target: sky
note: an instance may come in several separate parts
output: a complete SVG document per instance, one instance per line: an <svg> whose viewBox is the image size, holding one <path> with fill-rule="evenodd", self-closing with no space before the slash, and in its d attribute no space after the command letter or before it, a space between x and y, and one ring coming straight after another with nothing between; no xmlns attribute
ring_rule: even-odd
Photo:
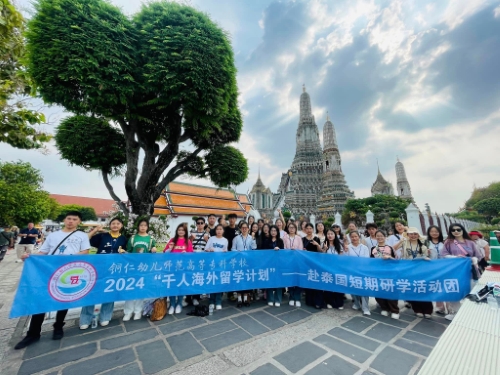
<svg viewBox="0 0 500 375"><path fill-rule="evenodd" d="M244 131L237 146L249 160L249 179L237 187L238 192L247 192L256 181L259 167L264 184L276 192L281 176L291 165L295 152L295 136L299 118L299 98L304 84L311 97L313 111L321 138L327 111L335 127L346 181L358 198L368 197L377 173L377 159L383 176L396 186L395 164L398 156L403 163L416 203L422 208L426 202L437 213L456 212L468 198L474 186L481 187L499 179L496 135L500 128L500 1L482 0L331 1L327 0L292 1L248 0L191 0L186 2L209 15L230 34L238 72L239 101L244 120ZM0 161L25 160L41 170L45 177L45 189L51 193L109 198L99 174L71 166L59 157L53 144L47 145L48 152L17 150L3 143L0 147ZM61 107L45 107L50 122L43 129L52 132L60 119L68 115ZM111 0L129 15L140 9L141 0ZM126 199L122 179L113 180L117 194ZM30 0L17 0L18 5L28 11ZM204 180L186 180L194 183L211 184Z"/></svg>

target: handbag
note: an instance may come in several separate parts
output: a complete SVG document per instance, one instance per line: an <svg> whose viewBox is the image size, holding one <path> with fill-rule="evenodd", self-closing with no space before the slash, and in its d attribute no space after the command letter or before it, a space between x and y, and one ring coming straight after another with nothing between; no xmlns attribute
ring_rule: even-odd
<svg viewBox="0 0 500 375"><path fill-rule="evenodd" d="M477 258L472 257L471 274L473 280L477 281L481 277L481 273L478 267L477 262ZM469 253L457 242L459 241L454 240L454 243L459 249L462 253L464 255L467 257L470 257Z"/></svg>
<svg viewBox="0 0 500 375"><path fill-rule="evenodd" d="M166 298L159 298L155 300L153 304L153 308L150 316L150 320L153 321L157 321L162 320L165 316L167 312L167 303L165 299Z"/></svg>

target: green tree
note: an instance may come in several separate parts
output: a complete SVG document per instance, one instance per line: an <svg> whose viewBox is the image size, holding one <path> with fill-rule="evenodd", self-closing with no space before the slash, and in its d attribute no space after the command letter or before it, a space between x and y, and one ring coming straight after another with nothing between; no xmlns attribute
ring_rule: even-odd
<svg viewBox="0 0 500 375"><path fill-rule="evenodd" d="M35 111L26 109L25 102L30 90L29 81L25 74L25 70L21 62L25 54L25 48L23 34L25 23L23 17L16 9L10 0L0 0L0 142L7 143L16 148L28 149L39 148L42 144L50 139L49 135L39 131L33 126L45 122L44 115Z"/></svg>
<svg viewBox="0 0 500 375"><path fill-rule="evenodd" d="M476 187L473 191L470 198L466 202L466 209L472 209L475 204L482 200L492 198L500 198L500 182L494 182L485 187L477 188Z"/></svg>
<svg viewBox="0 0 500 375"><path fill-rule="evenodd" d="M487 223L491 223L493 218L500 216L500 198L490 198L488 199L484 199L478 202L474 205L474 209L479 213L485 216Z"/></svg>
<svg viewBox="0 0 500 375"><path fill-rule="evenodd" d="M34 168L28 163L18 162L14 163L0 162L0 223L5 224L23 226L31 221L37 223L47 217L51 210L52 202L48 192L41 190L43 182L40 172Z"/></svg>
<svg viewBox="0 0 500 375"><path fill-rule="evenodd" d="M366 221L366 213L370 210L374 215L375 222L378 226L387 230L391 227L392 224L399 220L407 221L405 210L411 202L411 200L389 195L374 195L376 196L359 199L351 199L347 201L342 216L342 223L345 228L352 220L357 226L363 226Z"/></svg>
<svg viewBox="0 0 500 375"><path fill-rule="evenodd" d="M82 221L88 221L97 220L97 216L94 208L90 207L82 206L74 204L64 205L60 206L58 215L55 220L55 221L59 222L63 221L65 217L67 212L72 211L79 211L82 216Z"/></svg>
<svg viewBox="0 0 500 375"><path fill-rule="evenodd" d="M125 189L134 214L152 214L156 201L167 184L183 174L210 179L216 186L225 187L245 181L248 175L247 161L240 151L229 145L239 139L242 129L242 119L237 103L238 96L234 58L228 35L206 15L190 7L164 0L144 4L137 14L127 17L116 7L103 0L39 0L35 6L36 12L29 23L27 32L28 72L39 94L47 103L60 105L77 115L62 123L57 134L57 144L62 156L71 163L89 169L101 171L105 184L113 199L119 204L123 201L115 193L109 181L109 176L123 171L125 178ZM87 138L82 142L78 141L84 134ZM102 130L97 136L96 127ZM103 143L108 147L102 150Z"/></svg>

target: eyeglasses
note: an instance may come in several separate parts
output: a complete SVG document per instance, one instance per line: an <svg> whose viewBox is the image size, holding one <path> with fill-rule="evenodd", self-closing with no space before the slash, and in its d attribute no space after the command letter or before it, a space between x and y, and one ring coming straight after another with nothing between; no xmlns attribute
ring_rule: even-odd
<svg viewBox="0 0 500 375"><path fill-rule="evenodd" d="M203 222L198 222L195 224L199 225L203 225L205 223Z"/></svg>
<svg viewBox="0 0 500 375"><path fill-rule="evenodd" d="M454 228L450 231L453 232L462 232L462 229L458 228Z"/></svg>

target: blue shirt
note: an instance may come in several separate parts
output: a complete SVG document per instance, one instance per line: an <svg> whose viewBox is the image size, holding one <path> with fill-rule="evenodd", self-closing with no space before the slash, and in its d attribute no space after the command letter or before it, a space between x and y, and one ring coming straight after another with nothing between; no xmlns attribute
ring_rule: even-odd
<svg viewBox="0 0 500 375"><path fill-rule="evenodd" d="M127 238L121 234L118 238L114 238L108 233L100 233L93 236L90 240L91 246L97 248L97 254L113 254L118 253L119 246L121 246L123 250L126 250L127 244Z"/></svg>
<svg viewBox="0 0 500 375"><path fill-rule="evenodd" d="M34 228L31 229L25 228L20 231L20 234L25 234L30 235L36 234L36 237L21 237L19 244L35 244L37 239L39 235L39 233L38 229Z"/></svg>

